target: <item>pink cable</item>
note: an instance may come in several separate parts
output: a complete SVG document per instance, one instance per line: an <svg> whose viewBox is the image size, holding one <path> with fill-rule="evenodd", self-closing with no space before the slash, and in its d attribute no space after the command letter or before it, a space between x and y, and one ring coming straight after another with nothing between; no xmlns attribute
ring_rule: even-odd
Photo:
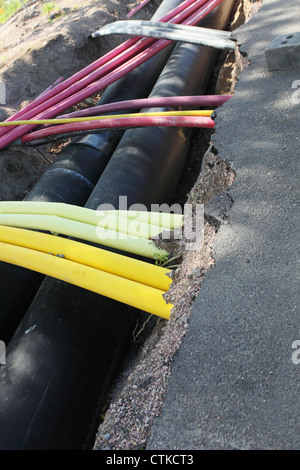
<svg viewBox="0 0 300 470"><path fill-rule="evenodd" d="M34 117L36 119L46 119L55 117L62 112L81 101L105 88L112 83L131 71L139 65L140 65L167 46L157 43L155 48L143 52L129 61L124 65L117 68L105 77L90 85L89 86L44 112ZM36 125L22 125L13 128L10 132L0 138L0 149L5 147L36 127ZM25 120L26 115L22 116ZM145 58L145 52L148 52L146 56Z"/></svg>
<svg viewBox="0 0 300 470"><path fill-rule="evenodd" d="M91 84L82 90L44 112L34 117L36 119L43 119L55 117L60 113L81 101L105 88L112 83L128 73L162 50L171 43L171 41L165 40L159 40L142 52L114 70L105 77ZM24 126L19 126L0 139L0 149L8 145L12 142L31 130L37 126L33 125L26 125ZM223 0L212 0L209 4L203 7L189 18L182 23L184 24L196 24L202 18L215 8ZM26 115L23 115L24 120Z"/></svg>
<svg viewBox="0 0 300 470"><path fill-rule="evenodd" d="M64 80L64 77L61 77L57 80L56 81L53 85L51 85L39 95L35 98L34 102L36 102L38 99L49 91L53 89L53 88ZM8 118L7 121L11 120L11 118ZM24 108L23 109L24 111Z"/></svg>
<svg viewBox="0 0 300 470"><path fill-rule="evenodd" d="M104 65L75 83L66 90L60 93L58 89L56 95L47 101L46 105L35 107L34 112L27 115L23 115L23 119L29 119L43 111L50 108L55 104L62 101L67 97L80 90L95 80L101 78L121 64L124 63L141 51L154 44L156 40L149 38L145 38L138 40L140 38L133 38L134 44L119 53L114 55L112 59L108 60L108 54L106 55L107 59ZM198 8L209 0L197 0L186 10L176 15L170 22L178 22L182 21L191 14ZM169 18L171 13L162 18ZM129 46L129 41L126 42Z"/></svg>
<svg viewBox="0 0 300 470"><path fill-rule="evenodd" d="M103 76L118 65L124 62L141 50L156 42L154 39L144 39L139 40L138 44L134 44L123 51L118 54L116 52L122 45L117 48L111 53L107 54L97 61L99 66L102 59L105 63L102 68L90 73L88 76L69 86L69 88L60 92L61 87L57 85L55 95L50 98L45 102L44 98L46 94L40 99L36 99L33 104L29 104L28 107L24 108L13 117L8 120L20 118L21 116L23 120L32 118L49 109L57 103L88 85L94 79L99 78L99 75ZM188 16L186 15L196 11L194 10L208 0L197 0L184 11L176 15L171 22L179 22ZM12 132L13 128L0 129L0 136ZM176 7L173 11L163 17L163 20L169 19L177 10ZM135 43L139 38L134 38L122 44L124 45L133 42ZM109 60L110 54L116 56ZM34 108L31 112L29 107L34 107ZM42 104L38 104L42 99ZM49 97L52 93L52 91L50 91ZM78 103L73 103L71 106ZM69 108L67 105L65 109ZM74 78L77 74L72 77Z"/></svg>
<svg viewBox="0 0 300 470"><path fill-rule="evenodd" d="M220 106L234 95L203 95L199 96L195 96L182 96L160 97L137 99L115 102L97 106L62 115L59 116L59 119L94 116L104 114L125 110L161 107L194 107L196 108L202 106ZM43 128L53 126L49 124L47 125L43 125Z"/></svg>
<svg viewBox="0 0 300 470"><path fill-rule="evenodd" d="M136 13L140 10L152 0L143 0L140 4L131 10L126 16L128 18L130 18Z"/></svg>
<svg viewBox="0 0 300 470"><path fill-rule="evenodd" d="M184 21L183 22L182 24L193 26L197 24L206 16L220 4L224 0L212 0L206 5L198 11L191 16L188 20Z"/></svg>
<svg viewBox="0 0 300 470"><path fill-rule="evenodd" d="M46 111L49 101L52 105L58 96L60 100L60 94L71 89L70 95L73 90L77 89L77 92L80 88L80 81L93 74L91 81L97 73L97 68L104 65L116 56L117 58L116 50L117 48L120 55L125 52L136 42L135 37L127 41L127 47L120 47L126 44L122 44L99 59L95 62L71 77L61 84L49 90L41 95L35 100L6 120L8 121L16 120L22 117L22 119L29 119L42 109ZM8 132L7 128L0 129L0 136ZM86 70L89 75L83 76L83 70ZM82 85L83 87L88 81L84 81ZM98 65L94 67L97 61ZM133 44L128 43L132 41Z"/></svg>
<svg viewBox="0 0 300 470"><path fill-rule="evenodd" d="M196 116L151 116L147 117L141 116L142 117L122 118L116 118L102 119L98 121L89 121L77 123L65 124L39 130L24 136L21 140L22 143L26 143L35 140L49 136L79 131L87 131L100 129L140 127L150 126L185 127L201 127L210 128L214 127L215 123L210 117Z"/></svg>
<svg viewBox="0 0 300 470"><path fill-rule="evenodd" d="M89 85L84 89L48 109L43 112L44 108L49 102L42 104L41 107L36 108L32 111L23 115L21 119L29 119L33 117L36 119L51 118L56 116L60 113L81 101L105 88L109 85L123 76L159 52L172 42L171 41L159 40L161 41L156 41L147 49L135 56L124 64L118 67L105 77ZM14 128L0 139L0 149L3 148L37 126L33 125L27 125ZM52 101L59 101L60 97L55 97ZM41 110L42 107L42 112L37 115L34 113ZM154 42L151 38L150 42ZM203 3L204 0L199 1Z"/></svg>
<svg viewBox="0 0 300 470"><path fill-rule="evenodd" d="M6 120L8 121L15 120L22 116L25 119L30 119L33 115L29 116L27 113L41 104L44 103L68 88L96 70L128 49L138 42L140 43L138 36L137 38L132 38L119 45L114 49L70 77L61 84L56 86L55 90L51 89L44 93L35 100ZM191 10L193 11L201 4L205 3L210 0L199 0L195 2L194 0L185 0L185 1L165 15L159 20L162 22L166 22L174 18L176 22L180 20L178 15L185 16L190 14ZM141 48L154 41L152 39L144 39ZM0 136L11 131L11 129L3 128L0 131ZM48 109L51 106L47 106Z"/></svg>

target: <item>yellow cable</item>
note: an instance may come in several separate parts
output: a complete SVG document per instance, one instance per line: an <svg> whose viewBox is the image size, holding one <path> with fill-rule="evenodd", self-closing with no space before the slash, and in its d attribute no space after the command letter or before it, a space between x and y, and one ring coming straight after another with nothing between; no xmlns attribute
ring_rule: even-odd
<svg viewBox="0 0 300 470"><path fill-rule="evenodd" d="M55 216L24 214L0 214L0 225L25 228L46 231L51 231L52 233L65 235L107 246L119 249L119 250L129 252L154 259L156 255L163 256L169 256L166 251L156 247L152 240L132 235L105 229L104 228Z"/></svg>
<svg viewBox="0 0 300 470"><path fill-rule="evenodd" d="M170 270L160 267L128 257L110 252L75 241L38 232L16 228L0 226L0 241L8 244L15 245L58 256L71 261L98 269L125 278L156 288L163 291L167 291L172 281L168 274L170 274Z"/></svg>
<svg viewBox="0 0 300 470"><path fill-rule="evenodd" d="M213 110L198 110L194 111L170 111L160 112L138 113L111 115L94 116L78 118L51 119L31 120L26 120L8 121L0 122L0 127L12 126L21 125L25 125L62 124L93 121L105 119L110 119L117 118L115 119L138 117L165 116L211 116Z"/></svg>
<svg viewBox="0 0 300 470"><path fill-rule="evenodd" d="M164 318L169 320L172 305L166 303L163 297L164 292L160 290L108 273L64 259L58 257L22 247L8 244L0 242L0 260L42 273L42 274L56 278L129 305L147 312Z"/></svg>

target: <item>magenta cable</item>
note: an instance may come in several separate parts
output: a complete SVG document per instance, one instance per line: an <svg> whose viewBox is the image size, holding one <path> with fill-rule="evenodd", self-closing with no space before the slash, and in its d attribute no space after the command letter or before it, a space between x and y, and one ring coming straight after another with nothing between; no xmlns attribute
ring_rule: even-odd
<svg viewBox="0 0 300 470"><path fill-rule="evenodd" d="M205 5L197 11L185 21L184 20L182 24L193 26L196 25L206 16L220 4L224 0L211 0Z"/></svg>
<svg viewBox="0 0 300 470"><path fill-rule="evenodd" d="M197 108L203 106L205 107L210 106L220 106L234 96L232 95L197 95L193 96L160 97L137 99L116 102L100 105L59 116L59 119L94 116L103 114L112 113L118 111L137 109L161 107L192 107ZM41 126L44 128L52 126L51 124Z"/></svg>
<svg viewBox="0 0 300 470"><path fill-rule="evenodd" d="M60 77L59 80L58 78L54 84L55 86L64 81L64 77Z"/></svg>
<svg viewBox="0 0 300 470"><path fill-rule="evenodd" d="M155 42L151 47L142 52L122 66L118 68L102 79L90 85L84 90L82 90L71 97L54 106L45 112L35 116L35 119L39 119L55 117L61 112L82 100L103 89L129 72L142 63L150 58L168 45L171 41L160 40ZM13 130L7 135L0 139L0 149L8 145L15 140L34 128L36 125L28 125L24 126L19 126ZM23 118L27 117L25 114Z"/></svg>
<svg viewBox="0 0 300 470"><path fill-rule="evenodd" d="M55 81L53 85L51 85L39 95L35 98L33 102L36 102L38 99L49 91L53 89L53 88L64 80L64 77L61 77ZM7 121L11 120L12 118L11 116Z"/></svg>
<svg viewBox="0 0 300 470"><path fill-rule="evenodd" d="M49 100L54 96L60 93L86 76L92 73L100 67L118 55L130 48L139 41L139 38L131 38L118 46L106 54L72 76L56 87L55 91L51 89L41 95L36 99L25 107L6 120L6 121L15 120L22 116L24 120L30 118L27 113L41 104ZM172 10L161 18L159 22L166 22L174 18L176 22L181 20L180 19L179 15L186 17L188 15L199 6L207 2L209 0L199 0L195 2L194 0L186 0L181 4ZM145 47L153 41L145 38L144 43L141 47ZM0 136L10 131L7 128L0 129Z"/></svg>
<svg viewBox="0 0 300 470"><path fill-rule="evenodd" d="M130 18L136 13L149 3L152 0L143 0L140 4L131 10L126 16L128 18Z"/></svg>
<svg viewBox="0 0 300 470"><path fill-rule="evenodd" d="M91 81L98 76L99 80L99 68L96 71L91 73L89 76L82 79L78 82L72 85L66 90L59 93L59 85L56 89L56 95L39 105L38 104L39 99L35 100L35 106L33 110L24 112L25 108L14 117L15 120L21 116L24 121L39 116L46 117L44 114L38 114L53 108L56 103L63 102L63 98L66 98L73 93L81 89ZM146 39L142 39L136 44L126 49L108 63L104 64L102 71L102 76L118 64L126 61L126 57L134 56L140 50L146 48L147 45L154 45L156 41L152 39ZM21 134L18 128L14 134L11 134L15 128L4 128L4 130L0 130L0 136L6 134L11 135L3 142L0 138L0 149L12 142L17 138L26 133L26 131ZM57 114L72 106L82 100L95 93L93 92L86 94L84 98L79 97L77 101L72 100L72 104L66 105L65 109L60 110ZM199 0L189 7L188 12L194 11L197 5L201 5L208 0ZM181 13L176 15L176 21L180 21L186 17L186 12L185 10ZM170 12L162 18L168 18L173 14ZM55 114L49 114L47 117L55 117ZM137 41L137 39L133 37L133 41ZM171 43L167 42L164 47ZM176 7L173 12L177 11ZM108 58L108 54L104 57ZM13 118L9 118L10 121ZM130 39L127 44L131 41ZM94 92L97 93L98 90Z"/></svg>
<svg viewBox="0 0 300 470"><path fill-rule="evenodd" d="M50 109L57 103L65 101L62 100L71 94L77 91L77 92L86 85L94 78L99 77L99 69L90 74L88 78L84 78L72 85L66 90L59 93L60 86L56 86L56 95L44 102L38 105L38 100L36 100L34 109L30 111L24 112L25 108L21 111L22 117L19 112L14 118L15 120L21 116L24 121L38 116L47 117L54 117L55 115L41 115L39 114ZM102 75L106 73L113 68L119 63L125 61L127 57L134 56L139 50L144 48L148 45L154 45L156 41L152 39L142 39L136 44L126 49L108 63L104 64L102 71ZM4 139L4 142L8 142L10 143L16 138L20 137L20 129L17 130L18 136L12 133L15 128L4 128L4 130L0 130L0 135L8 134L12 135L8 140ZM84 98L80 97L77 102L72 99L72 104L70 103L62 110L60 110L57 114L72 106L82 100L95 93L91 92L92 93L85 94ZM196 6L202 5L208 0L199 0L189 7L188 12L194 11ZM186 17L186 12L185 10L181 13L176 15L176 21L180 21ZM0 139L0 149L9 144L7 143L1 145L2 139ZM168 17L173 13L171 12L164 17L164 18ZM171 43L169 40L164 47ZM104 57L108 57L107 53ZM94 92L97 93L98 89ZM9 118L10 121L13 118ZM126 42L129 43L130 40ZM153 55L148 56L152 57Z"/></svg>
<svg viewBox="0 0 300 470"><path fill-rule="evenodd" d="M134 38L126 41L128 47L125 47L125 42L99 59L65 81L54 88L52 86L47 92L43 93L35 100L6 120L8 121L16 120L22 117L22 119L29 119L42 109L46 110L49 102L53 104L53 102L56 98L60 99L60 95L71 88L71 94L73 90L79 91L80 87L79 82L94 73L91 80L93 80L94 75L97 74L98 67L107 65L106 63L118 56L117 49L119 54L124 53L134 45L138 40ZM7 128L0 129L0 136L7 132ZM83 74L83 70L87 72L84 76ZM93 68L97 61L97 67ZM84 81L82 87L87 83ZM132 41L132 45L128 43Z"/></svg>
<svg viewBox="0 0 300 470"><path fill-rule="evenodd" d="M113 71L107 76L88 86L74 95L55 105L46 111L34 117L34 119L46 119L55 117L62 112L81 101L94 94L97 93L135 68L162 50L167 45L161 44L159 40L153 49L147 49L147 54L145 58L145 51L139 54L124 65L119 67ZM35 125L22 125L13 128L10 132L0 137L0 150L24 135L37 126ZM26 113L23 117L28 119Z"/></svg>
<svg viewBox="0 0 300 470"><path fill-rule="evenodd" d="M124 65L119 67L113 71L107 76L90 85L85 89L80 91L74 95L61 102L44 112L34 117L35 120L42 119L49 119L57 116L62 112L81 101L105 88L112 83L131 71L139 65L140 65L167 46L164 40L159 40L152 47L139 54ZM0 138L0 149L5 147L36 127L36 125L31 125L27 124L14 127L12 131Z"/></svg>
<svg viewBox="0 0 300 470"><path fill-rule="evenodd" d="M62 102L68 98L85 89L90 85L96 82L118 68L120 66L127 63L130 60L135 58L140 51L145 49L155 43L155 39L146 39L138 42L119 54L115 57L108 61L100 68L91 73L61 92L58 91L56 86L57 93L45 102L42 103L30 111L22 115L22 120L27 120L45 111Z"/></svg>
<svg viewBox="0 0 300 470"><path fill-rule="evenodd" d="M182 127L201 127L210 128L214 127L215 123L210 117L198 116L154 116L142 117L134 117L102 119L98 121L90 121L60 125L38 130L22 137L21 142L24 143L54 135L80 131L88 131L100 129L122 128L143 127L147 126Z"/></svg>
<svg viewBox="0 0 300 470"><path fill-rule="evenodd" d="M128 73L135 68L159 52L172 42L164 39L156 41L149 47L134 57L111 72L105 77L87 86L85 89L78 92L66 99L34 117L34 119L45 119L54 117L74 105L92 95L102 90L112 83ZM27 125L25 126L19 126L0 139L0 149L8 145L34 128L36 125ZM218 4L223 0L211 0L208 6L203 7L189 18L182 23L185 24L195 24L199 21L199 17L203 17L209 13ZM23 118L29 119L34 116L31 116L24 115Z"/></svg>
<svg viewBox="0 0 300 470"><path fill-rule="evenodd" d="M160 40L154 42L149 48L143 51L125 63L114 70L105 77L87 86L85 89L78 92L57 104L37 115L35 113L36 109L23 115L21 119L28 119L32 118L39 119L56 117L59 114L72 106L103 89L152 57L172 42L170 41ZM34 128L36 125L27 125L25 126L18 126L0 138L0 149L8 145ZM45 103L41 105L44 110Z"/></svg>
<svg viewBox="0 0 300 470"><path fill-rule="evenodd" d="M95 71L91 72L88 76L84 77L72 85L68 87L68 91L64 90L60 93L60 88L56 86L56 94L47 100L47 105L38 105L36 100L34 110L31 114L24 113L25 107L22 111L22 119L29 119L43 111L50 108L55 104L83 88L95 80L100 78L110 71L128 60L136 54L147 47L156 42L153 38L146 39L134 38L124 43L128 46L124 51L116 52L112 58L109 58L109 53L102 57L104 63L101 68L99 66ZM209 0L199 0L190 5L189 9L185 10L179 14L175 15L174 20L169 22L178 22L183 20L199 7ZM162 18L164 21L170 17L171 17L172 11ZM7 132L0 131L0 135ZM130 42L134 42L135 43L129 46ZM100 65L101 58L97 62ZM178 9L174 9L174 13ZM117 51L118 47L114 50Z"/></svg>

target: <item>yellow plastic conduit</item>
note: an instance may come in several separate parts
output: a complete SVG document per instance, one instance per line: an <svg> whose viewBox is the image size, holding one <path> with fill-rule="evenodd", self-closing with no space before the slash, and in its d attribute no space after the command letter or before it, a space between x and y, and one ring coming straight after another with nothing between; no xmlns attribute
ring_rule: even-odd
<svg viewBox="0 0 300 470"><path fill-rule="evenodd" d="M164 256L168 255L167 251L157 248L151 239L150 240L136 236L105 229L104 228L55 216L24 214L0 214L0 225L33 229L37 230L50 231L56 234L61 234L85 240L136 254L154 259L156 255Z"/></svg>
<svg viewBox="0 0 300 470"><path fill-rule="evenodd" d="M94 116L78 118L48 119L34 120L26 120L8 121L0 122L0 127L23 125L62 124L93 121L105 119L120 118L145 117L156 116L211 116L213 110L196 110L192 111L172 111L158 112L138 113L134 113L114 115L110 115Z"/></svg>
<svg viewBox="0 0 300 470"><path fill-rule="evenodd" d="M121 302L132 306L163 318L169 319L172 305L166 303L163 297L164 291L120 277L110 273L104 272L88 266L84 266L77 263L48 254L43 253L22 247L0 242L0 260L42 273L42 274L56 278Z"/></svg>
<svg viewBox="0 0 300 470"><path fill-rule="evenodd" d="M0 203L0 213L11 214L23 214L52 215L109 229L115 231L134 235L145 238L150 238L156 236L164 230L167 230L180 227L183 223L183 219L182 215L174 214L151 213L153 217L145 216L140 212L141 216L133 214L126 216L131 211L123 211L119 214L120 211L97 211L81 207L60 203L21 201L4 201ZM151 224L151 218L155 223Z"/></svg>
<svg viewBox="0 0 300 470"><path fill-rule="evenodd" d="M65 259L100 270L150 286L163 291L167 291L171 285L172 281L168 275L171 271L162 267L160 267L125 256L113 253L75 241L38 232L16 228L0 226L0 242L11 244L62 257Z"/></svg>

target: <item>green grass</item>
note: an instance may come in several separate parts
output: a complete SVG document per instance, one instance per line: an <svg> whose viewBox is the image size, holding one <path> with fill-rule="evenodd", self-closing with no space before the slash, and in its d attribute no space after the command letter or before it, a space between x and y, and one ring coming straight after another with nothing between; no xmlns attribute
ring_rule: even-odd
<svg viewBox="0 0 300 470"><path fill-rule="evenodd" d="M52 12L53 10L57 8L57 4L54 2L46 2L48 3L44 4L43 8L43 12L44 14L48 14Z"/></svg>
<svg viewBox="0 0 300 470"><path fill-rule="evenodd" d="M13 14L16 11L24 5L25 2L26 4L28 0L0 0L0 24L2 24L10 18Z"/></svg>

